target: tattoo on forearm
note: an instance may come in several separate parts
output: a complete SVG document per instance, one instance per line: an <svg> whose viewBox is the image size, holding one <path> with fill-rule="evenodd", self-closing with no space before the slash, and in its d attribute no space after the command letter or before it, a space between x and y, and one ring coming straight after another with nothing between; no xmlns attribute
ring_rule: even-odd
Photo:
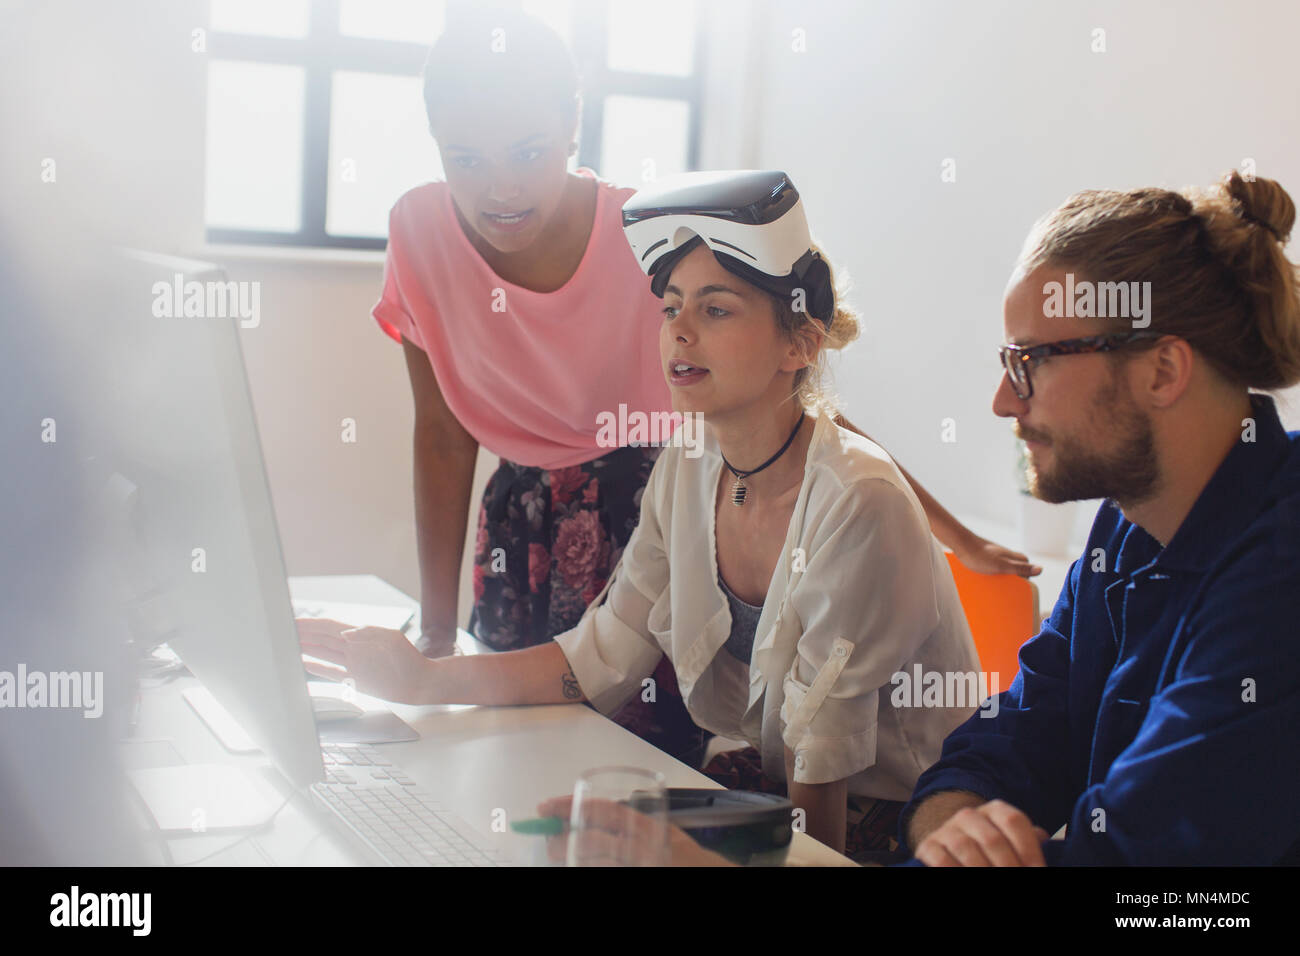
<svg viewBox="0 0 1300 956"><path fill-rule="evenodd" d="M566 699L577 700L583 696L581 689L571 667L569 667L567 671L562 677L562 681L563 693Z"/></svg>

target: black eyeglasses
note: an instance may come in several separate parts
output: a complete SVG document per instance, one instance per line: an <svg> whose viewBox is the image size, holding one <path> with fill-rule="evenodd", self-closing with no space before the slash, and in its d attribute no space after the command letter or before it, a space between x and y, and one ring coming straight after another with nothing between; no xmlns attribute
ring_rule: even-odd
<svg viewBox="0 0 1300 956"><path fill-rule="evenodd" d="M1018 397L1023 401L1029 398L1034 394L1029 370L1045 358L1051 356L1085 354L1118 350L1129 347L1132 343L1162 338L1164 334L1152 331L1139 331L1120 335L1104 335L1064 340L1025 348L1013 345L1005 345L998 348L999 357Z"/></svg>

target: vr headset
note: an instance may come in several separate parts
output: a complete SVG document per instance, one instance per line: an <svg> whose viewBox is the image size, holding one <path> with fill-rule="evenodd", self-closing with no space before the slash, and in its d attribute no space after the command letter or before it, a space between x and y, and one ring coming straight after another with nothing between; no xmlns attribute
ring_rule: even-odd
<svg viewBox="0 0 1300 956"><path fill-rule="evenodd" d="M774 169L687 173L665 179L633 195L623 207L624 233L643 271L651 278L651 291L661 299L674 265L702 241L723 267L739 277L779 297L789 299L802 289L805 310L828 327L834 313L834 292L827 263L813 249L802 202L796 189L785 173Z"/></svg>

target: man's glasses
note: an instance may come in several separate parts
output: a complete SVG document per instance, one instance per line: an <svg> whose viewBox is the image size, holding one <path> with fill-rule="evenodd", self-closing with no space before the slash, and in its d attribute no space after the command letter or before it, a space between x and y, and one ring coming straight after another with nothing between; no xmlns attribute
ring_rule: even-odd
<svg viewBox="0 0 1300 956"><path fill-rule="evenodd" d="M1059 341L1025 348L1013 345L1005 345L998 348L999 357L1017 395L1022 401L1032 397L1033 389L1030 374L1032 368L1048 356L1085 354L1120 350L1128 347L1134 343L1163 337L1163 333L1151 331L1138 331L1126 334L1093 336Z"/></svg>

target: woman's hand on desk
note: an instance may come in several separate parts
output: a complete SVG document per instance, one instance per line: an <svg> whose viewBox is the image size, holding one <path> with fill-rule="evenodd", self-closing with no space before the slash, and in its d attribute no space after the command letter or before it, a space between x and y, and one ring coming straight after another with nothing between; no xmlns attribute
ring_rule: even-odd
<svg viewBox="0 0 1300 956"><path fill-rule="evenodd" d="M320 661L304 660L304 667L314 675L338 681L351 680L358 692L398 703L419 704L433 703L433 682L430 667L434 662L420 653L402 632L376 627L358 627L325 618L297 618L296 622L302 653Z"/></svg>

